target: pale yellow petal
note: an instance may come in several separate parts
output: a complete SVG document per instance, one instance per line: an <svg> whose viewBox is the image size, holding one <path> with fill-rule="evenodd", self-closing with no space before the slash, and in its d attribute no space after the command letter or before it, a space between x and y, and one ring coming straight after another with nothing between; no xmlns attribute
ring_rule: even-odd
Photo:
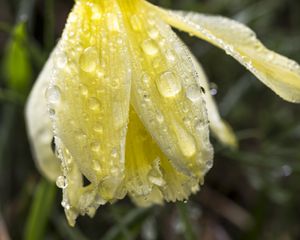
<svg viewBox="0 0 300 240"><path fill-rule="evenodd" d="M50 180L55 181L57 177L61 174L60 167L60 161L55 155L51 147L53 139L53 135L51 123L50 119L48 115L48 109L46 100L45 93L50 81L49 77L52 69L52 61L48 60L38 78L31 92L26 105L25 113L28 135L31 143L34 159L39 169L41 170L42 174Z"/></svg>
<svg viewBox="0 0 300 240"><path fill-rule="evenodd" d="M146 3L151 8L157 12L164 20L174 27L189 33L205 40L223 49L242 64L259 79L281 97L290 102L300 102L300 67L296 62L278 54L266 48L257 38L254 32L244 25L233 20L218 16L210 16L191 12L175 11L167 11Z"/></svg>
<svg viewBox="0 0 300 240"><path fill-rule="evenodd" d="M206 105L208 113L209 124L212 131L219 141L226 145L230 146L228 147L236 148L238 145L237 139L232 129L228 123L222 119L220 115L215 101L213 97L210 93L210 88L209 83L202 67L197 61L195 57L193 55L193 60L199 76L198 78L199 82L199 86L200 84L206 93L205 95L204 93L204 98Z"/></svg>
<svg viewBox="0 0 300 240"><path fill-rule="evenodd" d="M161 21L160 17L138 2L134 5L120 4L123 8L124 16L129 39L133 65L132 73L133 75L131 97L131 102L136 112L148 131L175 168L180 172L188 176L200 179L203 178L205 166L212 161L212 149L209 140L207 113L203 99L203 94L197 80L198 74L191 58L191 54L187 48L178 38L168 25ZM196 94L191 94L191 89L196 89Z"/></svg>
<svg viewBox="0 0 300 240"><path fill-rule="evenodd" d="M178 172L170 163L170 162L147 131L133 109L130 110L130 118L126 143L126 188L133 201L139 205L144 207L153 204L162 204L164 199L168 201L184 200L188 198L190 194L196 192L199 188L199 184L203 183L203 179L199 179L188 176Z"/></svg>
<svg viewBox="0 0 300 240"><path fill-rule="evenodd" d="M54 66L51 75L51 83L47 91L47 97L50 116L52 120L55 136L55 141L63 167L63 173L66 179L66 187L62 190L75 194L77 190L68 190L68 177L74 178L74 185L82 185L77 194L73 199L67 193L65 201L67 204L66 211L75 210L70 221L72 225L77 214L87 214L92 215L99 204L98 198L109 202L124 197L126 193L123 187L125 164L125 144L128 118L131 74L127 38L121 17L118 5L114 2L103 1L95 3L83 1L77 1L69 17L62 37L53 54L53 62ZM82 181L78 182L78 172L89 180L90 185L83 188ZM73 175L73 166L79 169Z"/></svg>

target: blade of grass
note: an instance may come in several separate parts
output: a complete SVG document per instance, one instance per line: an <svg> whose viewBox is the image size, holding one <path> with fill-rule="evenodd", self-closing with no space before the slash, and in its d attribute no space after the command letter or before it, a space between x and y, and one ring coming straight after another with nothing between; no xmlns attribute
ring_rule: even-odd
<svg viewBox="0 0 300 240"><path fill-rule="evenodd" d="M54 184L49 182L43 178L39 183L36 190L31 208L28 217L25 227L25 231L24 238L26 240L36 240L45 239L44 233L46 228L49 216L51 212L52 206L55 199L56 192L56 188Z"/></svg>
<svg viewBox="0 0 300 240"><path fill-rule="evenodd" d="M195 240L197 239L193 229L189 218L188 207L186 203L185 203L180 202L176 204L177 208L179 212L180 220L181 220L183 224L185 229L184 234L184 238L187 240Z"/></svg>
<svg viewBox="0 0 300 240"><path fill-rule="evenodd" d="M101 239L102 240L111 240L120 239L120 235L124 229L121 228L128 228L133 225L138 225L138 224L143 222L143 220L147 217L149 212L150 212L151 208L138 208L133 210L132 210L122 218L123 217L119 216L119 222L122 222L121 227L120 224L114 226L110 229L108 231Z"/></svg>

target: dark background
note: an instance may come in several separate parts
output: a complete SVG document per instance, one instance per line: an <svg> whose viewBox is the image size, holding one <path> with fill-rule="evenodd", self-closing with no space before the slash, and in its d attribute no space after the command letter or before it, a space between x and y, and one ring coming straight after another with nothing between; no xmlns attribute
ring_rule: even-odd
<svg viewBox="0 0 300 240"><path fill-rule="evenodd" d="M50 51L61 34L67 15L74 2L68 0L0 0L0 202L0 240L15 239L37 240L44 239L67 239L74 240L97 239L101 240L122 239L142 239L147 240L162 239L213 240L244 239L289 240L300 239L300 109L298 105L285 102L267 88L235 61L218 49L198 39L179 33L203 65L211 82L215 83L218 91L216 98L223 116L233 127L239 139L240 147L236 152L221 146L212 136L212 141L215 147L215 165L207 175L206 182L201 191L186 203L167 204L163 207L156 206L149 209L138 209L127 198L113 205L107 205L99 209L94 219L80 216L76 228L68 228L61 205L61 191L41 177L34 165L26 134L23 113L27 95ZM153 2L167 8L190 10L206 13L225 15L249 25L269 48L300 62L300 0L188 0L182 1L162 0Z"/></svg>

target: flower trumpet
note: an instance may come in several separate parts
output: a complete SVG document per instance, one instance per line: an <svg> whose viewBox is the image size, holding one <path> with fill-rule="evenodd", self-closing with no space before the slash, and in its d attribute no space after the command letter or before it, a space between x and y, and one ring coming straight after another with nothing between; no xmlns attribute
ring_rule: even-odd
<svg viewBox="0 0 300 240"><path fill-rule="evenodd" d="M236 139L230 127L221 119L214 101L209 92L209 85L202 68L185 45L170 28L174 27L205 40L224 50L243 65L267 86L284 99L291 102L300 102L300 68L297 63L267 49L249 28L235 21L220 17L162 9L142 0L77 0L68 18L63 34L44 67L33 89L27 104L26 113L29 134L38 166L49 179L57 179L57 184L63 191L63 205L70 225L74 225L77 216L87 214L92 217L100 205L123 198L128 194L136 204L142 206L186 199L193 193L199 190L199 185L203 183L204 175L212 167L213 151L209 139L209 127L221 142L230 146L236 146ZM52 139L56 157L51 150Z"/></svg>

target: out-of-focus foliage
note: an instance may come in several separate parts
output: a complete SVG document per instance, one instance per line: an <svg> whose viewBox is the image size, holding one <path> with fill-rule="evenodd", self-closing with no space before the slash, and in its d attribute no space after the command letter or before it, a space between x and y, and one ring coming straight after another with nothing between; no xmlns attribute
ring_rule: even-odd
<svg viewBox="0 0 300 240"><path fill-rule="evenodd" d="M0 181L0 239L69 239L73 240L98 239L142 239L146 240L159 239L214 239L218 240L237 239L269 239L290 240L300 238L300 144L300 107L283 101L260 83L248 72L220 50L208 44L180 33L182 37L203 65L210 80L216 84L211 87L218 92L216 97L222 114L231 123L239 138L240 148L234 151L221 146L212 138L216 150L214 166L207 176L205 185L199 193L186 203L168 204L162 207L156 206L149 209L138 209L128 200L102 207L94 219L80 218L75 229L67 225L60 204L62 194L55 194L56 188L41 177L35 168L26 136L23 112L26 97L45 60L61 33L67 15L73 3L71 0L0 0ZM249 25L269 48L300 62L300 2L295 0L197 0L158 0L153 2L164 7L225 15Z"/></svg>

